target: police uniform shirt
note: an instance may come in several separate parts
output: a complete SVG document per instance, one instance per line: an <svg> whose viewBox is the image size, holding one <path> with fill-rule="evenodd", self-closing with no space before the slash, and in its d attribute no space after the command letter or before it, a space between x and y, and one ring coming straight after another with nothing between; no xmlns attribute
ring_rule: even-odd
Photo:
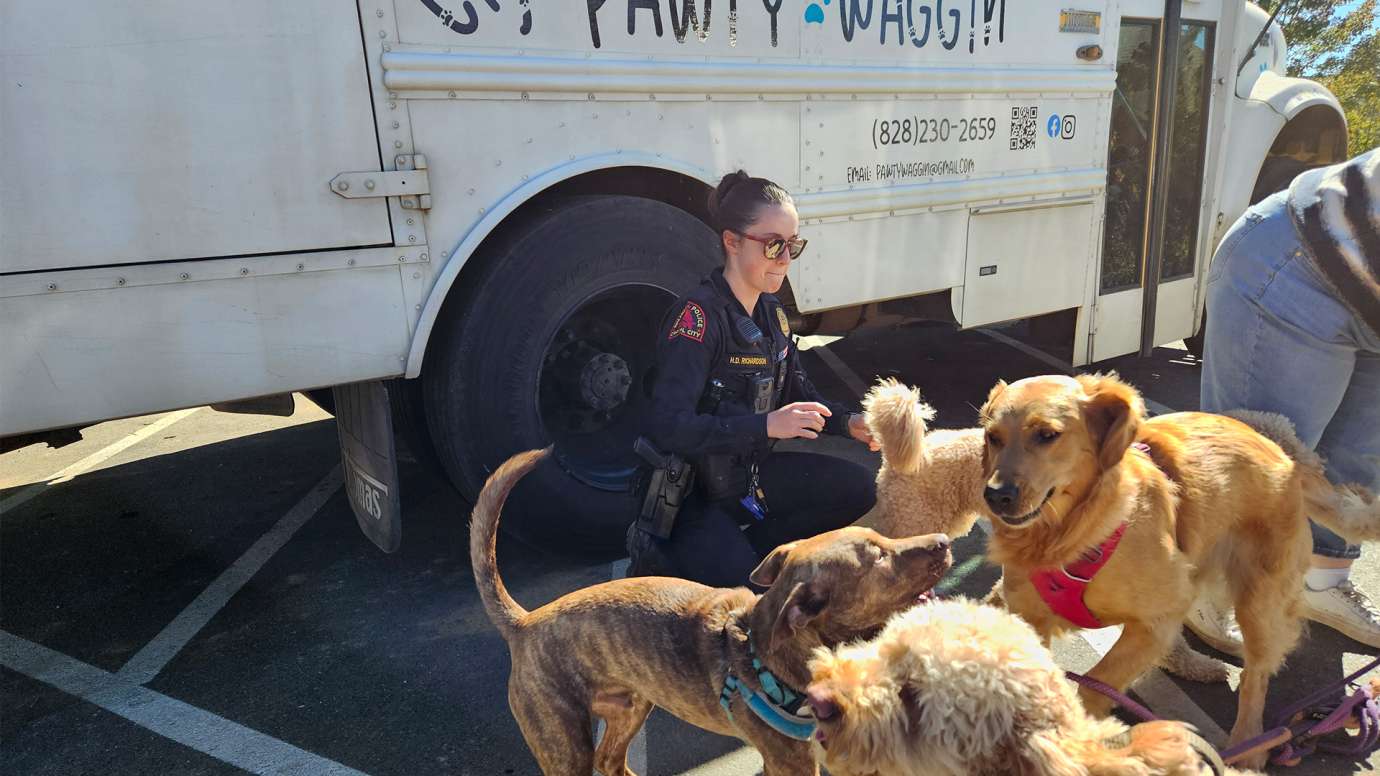
<svg viewBox="0 0 1380 776"><path fill-rule="evenodd" d="M753 380L769 375L777 382L770 410L797 401L812 401L826 405L833 414L826 419L825 433L848 434L846 407L824 399L805 375L798 350L792 338L783 306L775 296L763 293L750 317L764 336L753 346L735 331L735 319L747 314L718 268L703 284L674 304L658 338L658 368L653 389L652 439L663 449L689 457L711 454L748 454L764 452L769 446L765 412L755 412L750 387ZM725 390L713 411L703 405L712 379L723 381Z"/></svg>

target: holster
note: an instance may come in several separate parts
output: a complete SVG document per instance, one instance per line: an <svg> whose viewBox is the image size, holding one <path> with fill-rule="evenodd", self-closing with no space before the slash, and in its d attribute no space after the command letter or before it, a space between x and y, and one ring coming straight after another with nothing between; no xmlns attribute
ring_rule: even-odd
<svg viewBox="0 0 1380 776"><path fill-rule="evenodd" d="M696 477L695 468L678 455L661 452L644 437L638 437L634 445L634 451L652 467L646 480L646 487L638 519L639 529L659 538L668 539L671 535L678 512L691 491Z"/></svg>

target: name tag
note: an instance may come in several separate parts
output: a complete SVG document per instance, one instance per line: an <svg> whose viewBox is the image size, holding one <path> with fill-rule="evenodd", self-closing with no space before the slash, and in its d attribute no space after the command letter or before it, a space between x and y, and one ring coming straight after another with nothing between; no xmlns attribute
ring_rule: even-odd
<svg viewBox="0 0 1380 776"><path fill-rule="evenodd" d="M769 362L767 357L758 355L731 355L727 358L730 366L767 366Z"/></svg>

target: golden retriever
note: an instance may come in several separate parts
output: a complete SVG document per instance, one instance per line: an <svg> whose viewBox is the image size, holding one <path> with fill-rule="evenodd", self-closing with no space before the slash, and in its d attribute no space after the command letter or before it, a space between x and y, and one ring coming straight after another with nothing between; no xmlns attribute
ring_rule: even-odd
<svg viewBox="0 0 1380 776"><path fill-rule="evenodd" d="M1084 591L1083 601L1100 623L1124 625L1120 638L1089 675L1122 690L1163 657L1179 635L1184 616L1202 587L1221 578L1230 592L1245 641L1237 716L1229 740L1233 745L1260 733L1267 684L1300 636L1300 593L1311 545L1305 514L1354 541L1380 538L1380 501L1358 487L1334 487L1324 476L1321 463L1301 446L1289 452L1239 419L1204 413L1175 413L1146 420L1143 401L1135 389L1111 374L1076 377L1046 376L995 385L982 409L984 498L994 519L988 557L1003 566L1002 599L1046 639L1077 627L1050 609L1030 580L1031 572L1072 564L1125 524L1120 546ZM1109 711L1111 701L1083 690L1084 703L1094 714ZM1242 761L1253 768L1264 762L1262 753Z"/></svg>
<svg viewBox="0 0 1380 776"><path fill-rule="evenodd" d="M873 641L816 650L806 696L816 718L815 756L835 776L1100 776L1197 776L1212 773L1192 744L1211 749L1181 722L1151 722L1130 728L1114 718L1094 719L1080 704L1077 693L1035 631L1018 617L998 608L954 599L915 607L896 616Z"/></svg>

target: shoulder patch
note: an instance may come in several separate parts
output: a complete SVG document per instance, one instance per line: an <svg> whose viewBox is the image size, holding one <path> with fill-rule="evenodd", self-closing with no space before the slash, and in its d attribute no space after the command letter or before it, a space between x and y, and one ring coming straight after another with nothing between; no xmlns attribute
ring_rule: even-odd
<svg viewBox="0 0 1380 776"><path fill-rule="evenodd" d="M687 301L671 330L668 336L668 341L682 336L702 344L707 323L705 312L699 304L693 301Z"/></svg>
<svg viewBox="0 0 1380 776"><path fill-rule="evenodd" d="M783 334L788 337L790 336L790 329L786 313L783 308L778 305L775 309L778 323Z"/></svg>

